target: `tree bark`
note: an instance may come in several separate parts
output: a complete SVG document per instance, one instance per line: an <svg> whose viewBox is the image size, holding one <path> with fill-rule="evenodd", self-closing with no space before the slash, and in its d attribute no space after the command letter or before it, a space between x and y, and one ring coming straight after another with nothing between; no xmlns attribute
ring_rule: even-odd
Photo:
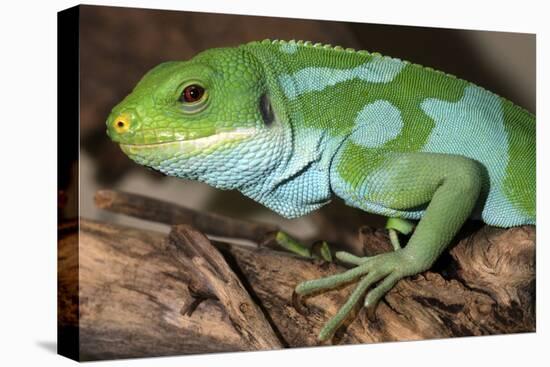
<svg viewBox="0 0 550 367"><path fill-rule="evenodd" d="M65 229L59 236L59 324L63 330L78 330L80 360L87 360L281 348L318 345L317 335L323 325L345 301L354 284L304 299L308 313L300 314L292 303L293 288L300 282L345 271L341 265L303 258L267 247L250 247L209 241L201 232L187 225L174 226L169 235L117 225L81 219L79 233ZM461 235L462 239L428 272L401 280L380 303L372 320L368 320L362 308L350 316L332 339L330 344L347 344L527 332L535 331L535 230L532 225L504 230L486 226ZM385 232L364 227L359 232L367 254L380 253L391 248Z"/></svg>

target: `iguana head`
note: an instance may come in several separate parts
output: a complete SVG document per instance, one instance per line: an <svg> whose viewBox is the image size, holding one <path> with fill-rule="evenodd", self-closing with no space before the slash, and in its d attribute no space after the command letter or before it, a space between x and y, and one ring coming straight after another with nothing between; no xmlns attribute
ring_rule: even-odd
<svg viewBox="0 0 550 367"><path fill-rule="evenodd" d="M169 175L205 181L219 188L237 188L273 169L282 159L283 142L286 138L282 105L270 90L262 66L251 54L240 48L209 49L188 61L164 62L148 72L126 98L114 107L106 122L107 132L111 139L119 144L124 153L139 164L145 165Z"/></svg>

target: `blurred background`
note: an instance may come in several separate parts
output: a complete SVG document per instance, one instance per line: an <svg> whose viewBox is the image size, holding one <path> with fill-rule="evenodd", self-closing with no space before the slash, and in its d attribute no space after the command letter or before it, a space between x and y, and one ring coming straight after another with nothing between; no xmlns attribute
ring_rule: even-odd
<svg viewBox="0 0 550 367"><path fill-rule="evenodd" d="M204 184L160 175L130 161L105 134L105 121L112 107L125 97L144 74L151 68L164 61L188 59L204 49L229 46L266 38L281 39L300 39L373 51L439 69L475 83L498 94L535 113L535 35L499 32L457 30L249 16L92 6L80 6L80 159L78 168L75 156L72 164L58 168L68 174L59 183L66 186L67 202L61 214L64 218L77 216L76 205L78 198L82 217L122 223L166 232L169 227L109 213L96 209L92 200L97 189L115 189L138 193L174 202L189 207L239 218L278 223L287 231L296 236L314 240L320 237L349 247L356 240L358 226L365 224L379 226L384 224L384 219L347 207L338 199L317 212L295 220L286 220L237 192L216 190ZM80 198L77 197L77 179L78 169L80 176Z"/></svg>

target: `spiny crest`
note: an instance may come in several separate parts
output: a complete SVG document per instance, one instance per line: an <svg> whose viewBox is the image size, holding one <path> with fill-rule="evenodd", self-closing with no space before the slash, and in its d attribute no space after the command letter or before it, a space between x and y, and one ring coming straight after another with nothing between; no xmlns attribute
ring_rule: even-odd
<svg viewBox="0 0 550 367"><path fill-rule="evenodd" d="M452 78L459 79L454 75L446 73L442 71L418 64L405 60L395 57L384 55L378 52L370 52L366 50L357 50L353 48L345 48L338 45L334 46L330 44L314 43L310 41L306 41L300 40L297 41L293 39L288 41L284 40L274 39L263 39L265 40L251 42L251 44L257 43L266 44L279 44L277 45L294 44L300 46L306 47L317 48L329 49L341 52L353 53L357 53L363 55L379 57L389 60L395 61L402 62L407 65L424 69L428 71L439 73Z"/></svg>
<svg viewBox="0 0 550 367"><path fill-rule="evenodd" d="M290 45L294 44L300 46L314 48L321 48L340 52L355 53L383 58L389 60L402 62L407 65L427 71L442 75L454 79L465 82L467 81L452 74L426 66L398 58L384 55L377 52L370 52L366 50L356 50L353 48L347 48L337 45L334 46L330 44L314 43L310 41L298 40L297 41L293 39L288 41L287 40L273 39L264 39L265 40L251 42L248 44L261 44ZM533 117L533 114L522 107L517 105L505 98L499 96L504 102L522 110ZM497 94L480 86L480 88L496 96Z"/></svg>
<svg viewBox="0 0 550 367"><path fill-rule="evenodd" d="M331 49L333 50L368 55L383 56L378 53L372 53L365 50L356 50L352 48L344 48L338 45L334 46L330 44L324 44L319 42L315 43L310 41L298 40L297 41L293 39L288 41L284 40L274 39L263 39L265 40L251 42L250 44L260 43L263 44L279 44L277 45L294 44L300 46L315 48Z"/></svg>
<svg viewBox="0 0 550 367"><path fill-rule="evenodd" d="M275 39L264 39L265 40L251 42L248 44L279 44L277 45L293 44L305 47L329 49L341 52L354 53L384 58L384 59L401 62L405 64L432 72L438 73L452 78L462 80L454 75L429 67L398 58L389 56L376 52L370 52L366 50L357 50L353 48L345 48L339 45L333 46L331 44L315 43L309 41L297 40L288 40L290 41Z"/></svg>

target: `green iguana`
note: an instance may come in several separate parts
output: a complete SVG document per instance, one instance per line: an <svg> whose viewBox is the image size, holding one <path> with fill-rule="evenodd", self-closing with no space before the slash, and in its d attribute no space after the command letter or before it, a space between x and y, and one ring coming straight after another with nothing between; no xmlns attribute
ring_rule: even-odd
<svg viewBox="0 0 550 367"><path fill-rule="evenodd" d="M345 252L336 252L336 258L356 266L343 273L299 284L294 291L299 295L307 295L358 279L358 284L343 307L325 326L318 337L322 340L329 338L352 308L371 286L363 304L371 309L402 278L429 269L468 218L480 219L489 225L507 227L535 223L535 116L507 100L473 84L442 72L379 54L299 41L264 40L230 48L209 49L186 61L165 62L148 72L129 95L113 109L107 121L108 134L132 160L169 175L202 181L221 189L236 189L288 219L304 215L328 203L334 195L344 199L347 205L393 218L394 228L409 231L407 219L420 220L404 248L394 241L395 251L371 257L358 257Z"/></svg>

